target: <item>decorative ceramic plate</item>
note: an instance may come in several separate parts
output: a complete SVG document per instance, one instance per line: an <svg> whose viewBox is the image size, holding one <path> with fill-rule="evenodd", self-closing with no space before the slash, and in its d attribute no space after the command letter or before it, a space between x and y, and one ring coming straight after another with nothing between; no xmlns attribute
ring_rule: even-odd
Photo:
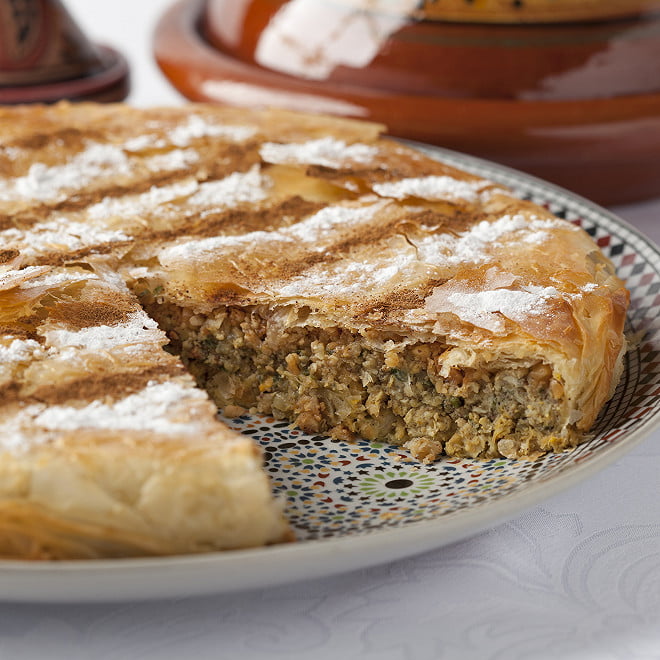
<svg viewBox="0 0 660 660"><path fill-rule="evenodd" d="M298 543L197 556L53 563L0 562L0 599L31 601L97 601L215 593L266 586L355 569L418 553L463 538L504 520L596 472L629 450L660 422L660 251L639 233L603 209L555 186L497 165L437 148L421 147L429 154L513 188L518 195L548 207L553 213L584 228L612 260L631 291L632 301L627 330L639 340L626 357L624 374L612 399L601 413L590 440L571 452L548 455L536 461L441 459L430 465L421 465L393 446L363 441L348 444L305 433L270 418L244 416L227 422L234 428L255 438L263 447L274 488L286 501L286 514L297 532Z"/></svg>

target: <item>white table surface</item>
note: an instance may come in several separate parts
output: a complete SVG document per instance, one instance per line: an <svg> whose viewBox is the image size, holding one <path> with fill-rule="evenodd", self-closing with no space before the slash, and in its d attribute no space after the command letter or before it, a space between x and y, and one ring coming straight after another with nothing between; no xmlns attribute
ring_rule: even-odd
<svg viewBox="0 0 660 660"><path fill-rule="evenodd" d="M50 660L224 658L247 660L267 658L415 660L419 659L478 660L558 659L575 660L660 660L660 431L655 432L633 451L597 475L503 525L459 543L412 558L335 577L231 595L133 603L70 605L0 604L0 660L46 658ZM129 101L140 106L183 102L153 64L150 35L168 0L115 0L111 2L68 0L66 5L90 37L117 47L130 59L134 86ZM614 209L620 216L660 243L660 200Z"/></svg>

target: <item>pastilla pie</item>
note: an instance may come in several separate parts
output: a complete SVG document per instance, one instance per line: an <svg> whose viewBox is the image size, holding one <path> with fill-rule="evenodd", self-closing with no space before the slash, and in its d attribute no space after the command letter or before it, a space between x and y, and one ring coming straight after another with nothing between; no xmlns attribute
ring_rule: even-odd
<svg viewBox="0 0 660 660"><path fill-rule="evenodd" d="M249 111L198 105L159 109L63 104L57 106L12 108L0 110L0 427L2 431L0 510L0 554L22 557L73 557L180 553L261 545L291 538L278 502L271 496L256 447L215 420L209 397L230 416L250 410L289 420L304 430L346 440L359 437L402 445L423 462L441 456L529 458L573 447L584 438L617 381L625 348L623 328L629 295L608 261L584 231L489 181L458 170L380 135L382 127L373 124L277 111Z"/></svg>

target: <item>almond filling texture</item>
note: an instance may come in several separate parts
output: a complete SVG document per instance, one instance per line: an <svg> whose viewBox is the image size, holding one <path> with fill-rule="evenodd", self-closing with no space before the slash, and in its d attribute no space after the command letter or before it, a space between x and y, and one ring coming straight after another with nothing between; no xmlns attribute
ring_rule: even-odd
<svg viewBox="0 0 660 660"><path fill-rule="evenodd" d="M430 343L410 342L395 333L369 331L365 334L336 327L316 327L299 320L288 326L284 318L293 313L260 306L242 308L226 306L205 317L169 303L150 303L145 308L171 338L170 350L181 356L188 369L226 415L235 416L246 410L289 420L307 433L322 433L344 441L357 437L401 445L420 461L431 461L441 454L475 458L534 458L547 451L565 449L578 443L574 430L560 425L555 411L561 403L562 387L544 363L499 365L487 364L461 368L444 364L449 347L437 341Z"/></svg>

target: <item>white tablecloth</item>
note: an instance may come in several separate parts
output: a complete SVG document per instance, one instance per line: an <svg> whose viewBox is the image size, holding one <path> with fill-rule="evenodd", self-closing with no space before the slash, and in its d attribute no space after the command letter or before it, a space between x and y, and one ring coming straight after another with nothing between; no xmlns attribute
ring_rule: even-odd
<svg viewBox="0 0 660 660"><path fill-rule="evenodd" d="M51 660L225 658L349 659L410 660L437 658L452 660L520 659L605 660L645 660L660 659L660 431L655 432L633 451L597 475L503 525L459 543L401 561L340 576L232 595L134 603L83 605L0 604L0 660L47 658ZM108 3L68 0L67 7L94 39L115 45L129 57L134 77L130 102L141 105L182 102L153 64L150 38L157 18L168 3L163 0L116 0ZM660 243L660 205L658 201L615 209L618 214Z"/></svg>

